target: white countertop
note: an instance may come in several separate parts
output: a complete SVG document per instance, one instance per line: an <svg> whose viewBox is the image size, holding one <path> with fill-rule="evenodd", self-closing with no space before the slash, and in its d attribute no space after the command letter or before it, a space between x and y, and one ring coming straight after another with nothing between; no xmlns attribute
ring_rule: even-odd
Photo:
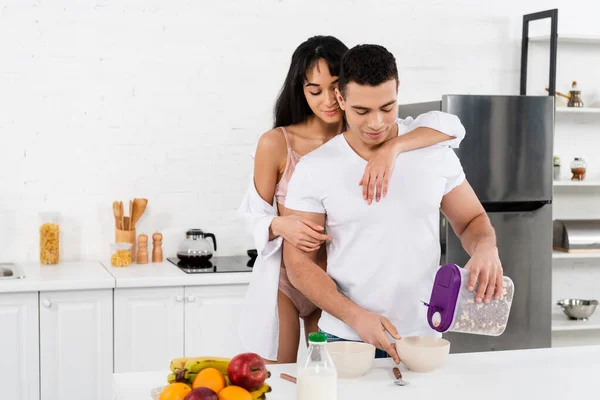
<svg viewBox="0 0 600 400"><path fill-rule="evenodd" d="M238 284L249 284L251 275L251 268L247 272L217 273L187 274L170 262L165 259L162 263L134 264L127 267L112 267L110 261L103 261L102 263L106 269L116 280L116 288L164 287L171 286L190 286L213 285Z"/></svg>
<svg viewBox="0 0 600 400"><path fill-rule="evenodd" d="M0 293L70 290L84 290L114 288L131 288L152 287L248 284L251 276L251 268L246 272L218 273L187 274L165 259L165 262L140 265L136 264L126 267L112 268L110 261L100 262L96 261L62 262L56 265L42 265L38 263L13 263L26 274L24 279L0 279Z"/></svg>
<svg viewBox="0 0 600 400"><path fill-rule="evenodd" d="M38 263L13 263L24 272L26 278L20 279L0 279L0 293L15 292L46 291L97 289L113 288L115 285L115 280L103 267L98 261L84 261L80 262L61 262L56 265L42 265Z"/></svg>
<svg viewBox="0 0 600 400"><path fill-rule="evenodd" d="M585 399L597 398L600 385L597 375L600 370L600 346L588 346L530 350L459 354L450 355L447 363L439 370L426 374L411 373L401 364L404 379L411 382L408 386L398 387L392 383L392 373L393 361L388 359L375 361L374 369L358 380L339 380L338 400L389 399L413 399L472 400L542 399L546 400ZM168 370L157 372L113 374L114 399L119 400L149 400L151 389L166 385ZM266 396L268 400L295 400L295 385L280 379L279 375L283 372L296 376L296 364L267 366L273 375L268 381L274 390Z"/></svg>

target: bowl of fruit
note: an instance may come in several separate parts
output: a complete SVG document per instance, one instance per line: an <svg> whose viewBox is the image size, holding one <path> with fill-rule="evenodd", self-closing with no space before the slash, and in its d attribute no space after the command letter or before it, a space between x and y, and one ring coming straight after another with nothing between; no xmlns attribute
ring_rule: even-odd
<svg viewBox="0 0 600 400"><path fill-rule="evenodd" d="M231 359L215 357L181 358L172 360L170 366L171 373L167 377L168 385L152 390L151 395L152 400L247 400L266 399L266 394L272 390L266 381L271 375L267 369L261 357L253 353L242 353Z"/></svg>

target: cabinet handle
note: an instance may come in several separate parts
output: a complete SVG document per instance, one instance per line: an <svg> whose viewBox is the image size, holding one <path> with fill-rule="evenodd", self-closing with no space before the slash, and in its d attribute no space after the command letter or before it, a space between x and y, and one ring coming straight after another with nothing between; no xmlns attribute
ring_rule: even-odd
<svg viewBox="0 0 600 400"><path fill-rule="evenodd" d="M183 302L183 296L181 295L176 295L175 299L177 303L178 302Z"/></svg>
<svg viewBox="0 0 600 400"><path fill-rule="evenodd" d="M43 302L43 306L47 308L50 308L52 304L50 300L49 299L45 299Z"/></svg>
<svg viewBox="0 0 600 400"><path fill-rule="evenodd" d="M195 296L190 295L189 297L188 295L187 301L191 303L191 302L195 302L196 298L195 300Z"/></svg>

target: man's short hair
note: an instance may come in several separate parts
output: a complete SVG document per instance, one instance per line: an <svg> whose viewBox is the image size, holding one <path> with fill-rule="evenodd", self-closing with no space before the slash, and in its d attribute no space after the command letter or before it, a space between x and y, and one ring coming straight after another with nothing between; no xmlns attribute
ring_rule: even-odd
<svg viewBox="0 0 600 400"><path fill-rule="evenodd" d="M338 87L341 94L345 99L345 90L348 83L354 82L360 85L377 86L392 79L398 80L398 72L395 58L387 49L379 45L365 44L363 45L358 45L346 52L341 61L340 73Z"/></svg>

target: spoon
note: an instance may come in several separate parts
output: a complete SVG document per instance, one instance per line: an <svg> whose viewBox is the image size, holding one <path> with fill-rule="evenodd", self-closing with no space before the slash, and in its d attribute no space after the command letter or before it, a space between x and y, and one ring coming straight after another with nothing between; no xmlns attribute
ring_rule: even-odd
<svg viewBox="0 0 600 400"><path fill-rule="evenodd" d="M113 204L113 212L115 219L115 225L118 230L120 227L121 218L120 211L119 203L118 201L114 201Z"/></svg>
<svg viewBox="0 0 600 400"><path fill-rule="evenodd" d="M125 230L124 217L124 212L123 203L121 200L119 203L119 211L121 220L121 224L120 228L121 230Z"/></svg>
<svg viewBox="0 0 600 400"><path fill-rule="evenodd" d="M132 229L134 229L137 223L145 211L148 203L148 200L144 198L134 198L133 203L133 214L131 225L132 223Z"/></svg>
<svg viewBox="0 0 600 400"><path fill-rule="evenodd" d="M405 386L411 383L402 379L402 375L399 369L400 368L394 367L393 370L394 375L396 379L394 382L396 385L401 386Z"/></svg>

